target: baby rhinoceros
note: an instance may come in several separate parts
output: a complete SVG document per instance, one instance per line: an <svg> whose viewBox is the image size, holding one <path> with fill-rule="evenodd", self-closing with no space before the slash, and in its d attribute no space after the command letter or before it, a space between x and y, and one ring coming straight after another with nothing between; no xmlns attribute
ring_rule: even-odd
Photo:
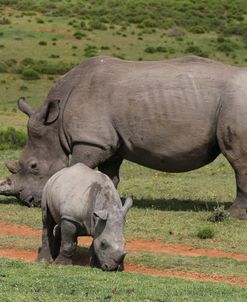
<svg viewBox="0 0 247 302"><path fill-rule="evenodd" d="M122 270L125 253L124 248L125 243L124 236L124 227L126 214L133 202L131 198L127 198L123 207L119 196L110 178L102 173L91 169L83 164L79 163L78 164L61 170L52 176L48 181L44 188L42 198L43 229L42 240L42 245L37 259L38 261L43 259L49 262L54 262L58 264L72 264L72 257L75 252L77 244L77 236L92 235L93 241L90 250L92 255L91 262L91 266L96 266L106 271ZM57 224L54 234L54 229Z"/></svg>

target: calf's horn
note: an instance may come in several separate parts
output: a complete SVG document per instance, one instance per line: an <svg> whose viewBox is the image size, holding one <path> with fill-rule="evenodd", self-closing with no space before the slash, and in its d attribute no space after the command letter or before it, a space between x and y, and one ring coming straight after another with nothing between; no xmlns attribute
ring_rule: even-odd
<svg viewBox="0 0 247 302"><path fill-rule="evenodd" d="M133 203L133 199L131 197L127 197L124 204L122 208L123 217L125 217L130 207L132 207Z"/></svg>

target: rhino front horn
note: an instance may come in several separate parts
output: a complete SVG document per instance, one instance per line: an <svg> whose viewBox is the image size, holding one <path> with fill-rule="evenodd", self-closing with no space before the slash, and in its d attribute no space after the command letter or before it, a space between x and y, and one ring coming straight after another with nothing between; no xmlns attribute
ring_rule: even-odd
<svg viewBox="0 0 247 302"><path fill-rule="evenodd" d="M0 181L0 194L3 195L14 195L14 190L12 182L10 179L5 179L7 180Z"/></svg>
<svg viewBox="0 0 247 302"><path fill-rule="evenodd" d="M17 161L12 161L9 160L5 161L5 164L7 168L12 174L16 174L20 169L19 162Z"/></svg>

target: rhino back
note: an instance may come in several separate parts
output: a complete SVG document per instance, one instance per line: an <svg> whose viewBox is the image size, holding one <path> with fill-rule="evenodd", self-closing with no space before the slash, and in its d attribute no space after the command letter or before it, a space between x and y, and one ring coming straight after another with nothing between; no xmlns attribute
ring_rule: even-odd
<svg viewBox="0 0 247 302"><path fill-rule="evenodd" d="M221 103L221 95L228 81L238 68L229 66L206 59L195 57L190 57L158 62L132 62L111 58L99 58L88 59L65 76L61 83L68 85L73 82L73 88L64 112L64 118L63 122L71 145L76 142L94 145L104 149L116 150L120 146L119 151L122 157L149 167L172 172L185 171L200 167L214 159L219 153L216 138L216 130L217 116Z"/></svg>
<svg viewBox="0 0 247 302"><path fill-rule="evenodd" d="M112 188L112 183L109 178L101 173L91 169L80 163L74 165L74 166L62 169L50 178L45 187L43 193L46 197L44 201L47 205L56 223L60 223L61 218L68 217L82 224L89 218L89 214L91 214L93 209L96 196L104 187L109 186Z"/></svg>

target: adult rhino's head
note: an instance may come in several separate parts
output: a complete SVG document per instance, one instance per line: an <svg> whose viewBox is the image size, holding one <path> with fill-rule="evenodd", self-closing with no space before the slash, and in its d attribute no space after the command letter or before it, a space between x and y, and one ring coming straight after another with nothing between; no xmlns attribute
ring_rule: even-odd
<svg viewBox="0 0 247 302"><path fill-rule="evenodd" d="M20 98L18 102L18 106L21 111L28 115L29 119L27 128L28 132L28 141L18 161L6 161L5 164L12 175L0 183L0 194L7 195L11 195L15 196L28 206L40 206L41 197L43 188L46 182L53 174L67 165L67 157L63 150L59 140L58 130L59 102L57 100L46 102L35 112L27 105L24 98Z"/></svg>
<svg viewBox="0 0 247 302"><path fill-rule="evenodd" d="M123 263L125 255L126 255L124 247L125 247L124 230L125 218L129 208L132 206L133 202L131 198L127 198L121 210L117 213L114 211L101 210L93 213L96 220L96 225L93 243L90 249L92 255L91 262L91 266L94 266L100 268L105 271L123 271Z"/></svg>

